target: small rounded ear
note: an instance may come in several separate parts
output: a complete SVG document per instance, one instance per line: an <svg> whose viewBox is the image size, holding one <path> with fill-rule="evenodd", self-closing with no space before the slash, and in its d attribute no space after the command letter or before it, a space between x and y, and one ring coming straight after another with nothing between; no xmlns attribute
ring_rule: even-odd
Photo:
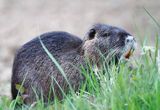
<svg viewBox="0 0 160 110"><path fill-rule="evenodd" d="M96 30L95 29L91 29L88 34L88 39L90 40L94 38L96 33Z"/></svg>

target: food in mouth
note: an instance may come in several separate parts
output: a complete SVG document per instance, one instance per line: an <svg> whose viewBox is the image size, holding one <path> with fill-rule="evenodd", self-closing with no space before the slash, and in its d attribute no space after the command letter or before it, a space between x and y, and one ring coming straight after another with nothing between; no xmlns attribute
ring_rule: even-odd
<svg viewBox="0 0 160 110"><path fill-rule="evenodd" d="M124 57L127 59L129 59L132 54L133 54L134 50L132 47L131 49L124 54Z"/></svg>

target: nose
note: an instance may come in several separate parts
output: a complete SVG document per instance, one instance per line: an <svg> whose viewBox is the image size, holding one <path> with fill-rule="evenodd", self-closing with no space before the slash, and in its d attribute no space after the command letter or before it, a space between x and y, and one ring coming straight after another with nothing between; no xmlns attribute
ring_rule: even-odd
<svg viewBox="0 0 160 110"><path fill-rule="evenodd" d="M126 40L126 43L131 43L135 42L135 40L133 36L127 36L125 40Z"/></svg>

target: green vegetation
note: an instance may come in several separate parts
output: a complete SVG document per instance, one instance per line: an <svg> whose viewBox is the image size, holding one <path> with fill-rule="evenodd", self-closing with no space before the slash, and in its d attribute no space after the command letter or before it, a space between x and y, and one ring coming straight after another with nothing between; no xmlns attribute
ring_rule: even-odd
<svg viewBox="0 0 160 110"><path fill-rule="evenodd" d="M91 68L90 73L91 71L91 75L90 77L84 69L83 73L86 74L87 82L86 84L88 91L84 91L85 85L83 86L81 91L79 94L71 93L68 95L66 97L61 103L56 100L50 105L46 107L45 108L45 104L41 101L38 102L35 107L31 108L33 109L42 110L46 109L47 110L53 109L51 110L57 110L61 109L68 110L119 110L159 110L160 108L160 73L158 73L158 68L156 64L155 55L157 52L146 51L141 57L136 60L133 61L135 66L136 66L136 69L130 70L127 65L129 64L120 63L118 68L114 65L110 66L110 68L105 67L99 71L98 72L96 76L97 77L99 78L99 83L95 77L95 74L92 74L93 72ZM13 109L13 105L14 101L11 102L7 97L2 97L0 101L0 110L2 110ZM22 109L24 109L29 108L24 105Z"/></svg>

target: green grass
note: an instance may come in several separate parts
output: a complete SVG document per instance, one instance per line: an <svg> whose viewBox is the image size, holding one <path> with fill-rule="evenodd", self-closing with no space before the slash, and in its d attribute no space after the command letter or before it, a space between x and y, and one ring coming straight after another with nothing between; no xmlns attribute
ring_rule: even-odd
<svg viewBox="0 0 160 110"><path fill-rule="evenodd" d="M104 67L99 71L98 70L97 76L91 73L93 73L92 69L89 70L91 75L88 75L87 71L86 71L82 69L82 74L86 74L87 82L82 88L80 93L78 94L72 92L71 94L67 95L63 102L55 101L51 104L49 106L45 106L43 102L39 101L35 107L26 107L24 104L21 109L25 110L27 108L38 110L58 110L62 109L67 110L160 110L160 73L158 73L158 68L156 62L155 57L157 53L156 51L151 53L151 51L147 50L141 57L133 60L132 63L136 68L132 70L128 69L127 63L120 63L118 67L114 65L113 65L108 68L104 63ZM12 103L14 102L9 100L11 99L6 97L2 97L0 100L0 110L9 110L14 108ZM86 86L87 86L88 91L84 91ZM97 81L97 77L99 78L99 82Z"/></svg>
<svg viewBox="0 0 160 110"><path fill-rule="evenodd" d="M104 63L102 67L95 75L91 65L88 70L81 69L82 74L84 74L87 80L82 87L79 93L72 92L68 94L63 93L66 98L60 103L57 99L46 107L42 100L39 100L34 107L30 106L23 105L18 109L27 110L25 109L36 110L91 110L160 110L160 72L158 72L157 60L158 48L158 36L155 45L155 50L144 50L143 54L139 57L127 63L121 63L116 67L113 63L110 67ZM0 98L0 110L13 110L15 106L15 102L21 102L18 98L12 102L8 97L4 96ZM56 65L59 69L65 78L66 78L62 68L60 66L48 51L45 47L41 41L41 43L44 49L48 55ZM131 64L135 67L131 70L127 67ZM73 89L70 87L71 91ZM85 91L86 89L87 87L87 91Z"/></svg>

